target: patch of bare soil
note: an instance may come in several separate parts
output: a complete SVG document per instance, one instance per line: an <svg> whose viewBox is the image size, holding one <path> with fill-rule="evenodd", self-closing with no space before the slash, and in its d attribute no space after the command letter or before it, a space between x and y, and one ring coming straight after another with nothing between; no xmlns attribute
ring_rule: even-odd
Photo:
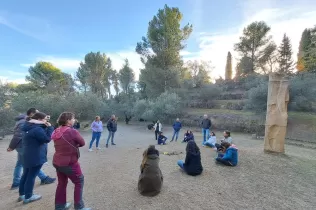
<svg viewBox="0 0 316 210"><path fill-rule="evenodd" d="M180 171L176 161L185 158L185 144L179 142L172 142L165 146L157 146L161 153L160 158L160 166L164 176L164 182L162 191L158 196L151 198L141 196L137 190L137 184L139 173L139 166L141 162L143 150L150 144L155 144L154 135L151 131L146 130L146 125L120 125L116 137L117 146L105 148L105 140L107 132L103 134L101 142L102 150L89 153L87 146L90 140L91 132L82 132L87 144L81 151L81 158L80 162L85 176L84 199L87 207L102 210L107 209L111 210L116 209L122 210L135 209L141 210L156 209L168 209L172 210L185 209L290 209L316 209L316 202L315 198L316 192L316 159L315 150L286 145L286 155L263 154L263 141L251 140L251 135L233 135L234 142L239 148L239 165L233 168L216 165L214 161L216 152L211 149L201 147L203 170L202 176L192 177ZM9 138L0 141L0 164L1 168L0 175L0 203L1 209L40 210L54 209L54 197L56 184L40 186L38 178L36 181L35 192L43 196L42 200L31 204L25 205L16 202L18 192L9 190L12 180L12 175L16 159L16 152L6 153ZM51 161L54 149L51 143L49 149L49 160L48 165L44 165L43 169L48 175L56 177ZM73 184L69 181L68 194L68 200L73 201ZM172 129L166 128L165 135L171 138ZM196 135L197 143L201 145L201 135ZM163 152L176 152L175 155L164 155Z"/></svg>

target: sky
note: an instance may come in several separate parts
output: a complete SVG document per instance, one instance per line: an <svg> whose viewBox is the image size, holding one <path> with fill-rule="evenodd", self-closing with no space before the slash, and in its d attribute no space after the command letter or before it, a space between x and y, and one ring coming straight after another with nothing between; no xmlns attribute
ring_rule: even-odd
<svg viewBox="0 0 316 210"><path fill-rule="evenodd" d="M122 67L125 58L127 58L138 79L139 71L143 66L138 55L135 51L135 46L147 32L148 23L157 12L159 8L163 8L165 4L174 7L178 7L183 14L182 26L188 23L193 24L193 31L190 37L186 42L186 47L181 53L184 61L195 60L211 61L213 68L212 77L224 76L227 53L231 51L233 58L233 68L239 56L233 49L234 44L238 41L244 27L254 21L265 21L271 28L270 34L278 46L284 33L290 36L295 60L301 35L305 28L310 28L316 25L316 0L220 0L157 0L153 1L143 0L128 1L124 0L92 0L88 1L78 0L57 0L53 1L31 0L27 1L17 0L2 0L0 4L0 80L9 82L24 83L29 67L39 61L48 61L63 71L73 75L86 53L101 51L111 58L114 68L118 70Z"/></svg>

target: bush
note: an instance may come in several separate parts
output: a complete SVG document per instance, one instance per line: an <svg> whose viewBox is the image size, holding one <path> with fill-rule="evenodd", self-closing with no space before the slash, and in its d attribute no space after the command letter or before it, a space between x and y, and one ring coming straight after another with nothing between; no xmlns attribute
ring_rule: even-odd
<svg viewBox="0 0 316 210"><path fill-rule="evenodd" d="M16 110L24 114L29 107L34 107L41 111L51 115L52 120L56 120L61 113L67 111L75 113L76 117L80 120L84 120L93 119L95 115L108 116L111 114L108 104L99 99L96 95L90 94L85 95L81 94L77 94L64 97L56 95L48 94L41 94L34 92L25 93L17 95L12 101L12 107Z"/></svg>
<svg viewBox="0 0 316 210"><path fill-rule="evenodd" d="M268 83L261 83L263 84L258 84L260 85L256 87L251 89L247 92L248 100L247 99L246 104L245 108L251 110L258 112L266 111L267 107L267 101L268 87Z"/></svg>
<svg viewBox="0 0 316 210"><path fill-rule="evenodd" d="M13 110L9 108L0 108L0 137L4 137L2 136L9 134L13 131L13 129L15 123L14 118L16 117L17 113Z"/></svg>
<svg viewBox="0 0 316 210"><path fill-rule="evenodd" d="M181 101L181 99L177 94L173 93L166 93L168 92L161 94L157 99L153 100L141 100L135 103L133 111L134 115L140 118L150 121L154 121L159 119L161 121L169 123L170 122L174 120L175 118L180 117L183 115L183 104Z"/></svg>
<svg viewBox="0 0 316 210"><path fill-rule="evenodd" d="M242 101L238 101L237 103L228 102L225 106L225 109L234 110L243 110L243 109L245 105L246 104Z"/></svg>

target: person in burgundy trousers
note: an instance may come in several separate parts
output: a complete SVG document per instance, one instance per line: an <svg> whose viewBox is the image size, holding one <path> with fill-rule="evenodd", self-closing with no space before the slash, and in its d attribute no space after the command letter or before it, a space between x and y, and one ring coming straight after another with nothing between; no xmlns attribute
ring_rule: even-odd
<svg viewBox="0 0 316 210"><path fill-rule="evenodd" d="M56 190L55 199L55 210L65 210L71 208L71 203L67 202L66 193L67 189L68 179L69 179L73 182L75 186L74 191L74 206L76 210L90 210L90 208L85 208L82 196L83 193L84 177L82 173L80 165L78 161L80 156L79 147L85 146L85 141L77 130L72 127L75 121L75 117L73 113L65 112L59 116L58 121L59 127L53 132L52 136L53 142L54 140L55 151L53 159L53 164L56 169L58 180L58 185Z"/></svg>

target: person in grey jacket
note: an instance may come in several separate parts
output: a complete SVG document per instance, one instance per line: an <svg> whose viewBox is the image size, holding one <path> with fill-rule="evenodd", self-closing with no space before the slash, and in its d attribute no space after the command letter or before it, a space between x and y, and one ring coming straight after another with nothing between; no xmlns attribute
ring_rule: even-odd
<svg viewBox="0 0 316 210"><path fill-rule="evenodd" d="M202 129L202 133L203 139L202 145L204 145L206 141L209 137L210 133L211 121L208 117L209 116L205 114L201 124Z"/></svg>
<svg viewBox="0 0 316 210"><path fill-rule="evenodd" d="M37 112L38 112L35 108L31 108L27 111L27 115L23 114L22 114L15 118L16 122L16 123L12 140L11 140L8 148L7 149L8 152L15 150L17 151L17 160L14 171L13 176L13 182L11 186L11 190L18 189L20 182L22 172L23 168L22 163L23 150L22 145L22 139L24 135L24 131L23 133L22 128L24 126L27 117L31 117L33 115ZM50 184L55 182L56 178L52 178L48 176L41 170L39 171L38 177L40 178L42 186L44 184Z"/></svg>

